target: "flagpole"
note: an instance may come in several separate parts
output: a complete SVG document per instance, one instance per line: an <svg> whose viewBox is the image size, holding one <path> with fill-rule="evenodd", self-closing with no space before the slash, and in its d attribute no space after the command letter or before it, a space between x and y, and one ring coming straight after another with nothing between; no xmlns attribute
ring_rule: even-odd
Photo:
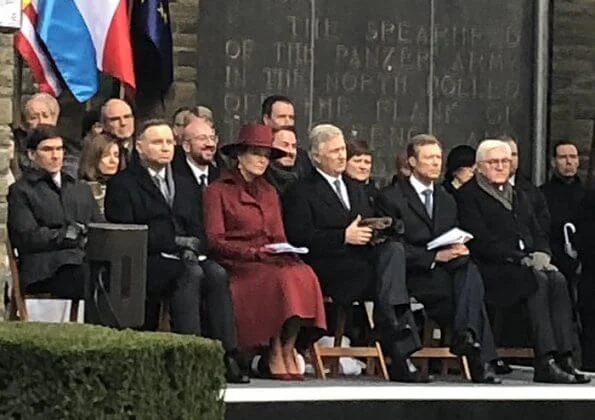
<svg viewBox="0 0 595 420"><path fill-rule="evenodd" d="M129 27L129 33L131 29L130 24L131 26L131 20L133 9L134 4L134 0L126 0L127 4L127 12ZM124 85L120 80L119 85L119 98L123 100L125 97L125 87Z"/></svg>

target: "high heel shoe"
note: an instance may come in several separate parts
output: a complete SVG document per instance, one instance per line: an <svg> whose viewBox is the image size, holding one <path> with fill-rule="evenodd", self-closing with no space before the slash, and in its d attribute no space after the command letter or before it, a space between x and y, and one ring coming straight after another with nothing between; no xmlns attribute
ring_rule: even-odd
<svg viewBox="0 0 595 420"><path fill-rule="evenodd" d="M293 380L293 377L288 373L272 373L270 369L269 358L267 353L266 355L262 355L256 363L256 367L255 372L258 378L263 379L284 380L286 381Z"/></svg>

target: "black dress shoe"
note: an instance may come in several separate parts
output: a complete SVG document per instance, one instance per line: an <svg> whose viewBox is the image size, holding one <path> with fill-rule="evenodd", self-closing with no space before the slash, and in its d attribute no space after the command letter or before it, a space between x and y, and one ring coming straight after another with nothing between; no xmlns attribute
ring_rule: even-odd
<svg viewBox="0 0 595 420"><path fill-rule="evenodd" d="M535 367L534 378L534 382L562 384L579 384L577 378L573 375L564 371L561 367L557 365L553 357L548 357L539 361Z"/></svg>
<svg viewBox="0 0 595 420"><path fill-rule="evenodd" d="M224 355L224 361L226 372L226 379L227 383L242 384L246 384L250 383L250 379L247 375L243 373L235 358L229 354Z"/></svg>
<svg viewBox="0 0 595 420"><path fill-rule="evenodd" d="M578 371L574 364L572 357L568 356L566 357L562 357L558 362L558 364L563 371L574 376L579 384L585 384L591 382L591 378L584 374Z"/></svg>
<svg viewBox="0 0 595 420"><path fill-rule="evenodd" d="M459 333L453 341L450 349L453 354L461 356L467 356L472 357L479 356L481 349L480 343L476 341L471 331L467 330L465 332Z"/></svg>
<svg viewBox="0 0 595 420"><path fill-rule="evenodd" d="M395 382L414 383L427 383L432 382L433 378L430 376L426 376L421 373L413 364L409 359L405 359L400 361L397 359L393 359L392 363L389 370L389 376L390 380Z"/></svg>
<svg viewBox="0 0 595 420"><path fill-rule="evenodd" d="M471 376L472 383L493 384L501 384L502 382L501 378L497 377L493 369L491 364L488 362L482 364L478 357L474 360L468 356L469 367Z"/></svg>
<svg viewBox="0 0 595 420"><path fill-rule="evenodd" d="M500 375L504 375L509 374L513 372L513 369L505 362L501 359L497 359L490 362L495 374Z"/></svg>

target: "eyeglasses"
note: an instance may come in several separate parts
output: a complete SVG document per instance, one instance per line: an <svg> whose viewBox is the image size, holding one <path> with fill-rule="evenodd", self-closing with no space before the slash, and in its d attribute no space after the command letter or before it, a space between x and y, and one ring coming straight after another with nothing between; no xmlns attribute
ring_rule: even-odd
<svg viewBox="0 0 595 420"><path fill-rule="evenodd" d="M506 166L511 164L512 160L507 158L503 158L505 159L495 159L483 160L482 162L492 167L501 166Z"/></svg>

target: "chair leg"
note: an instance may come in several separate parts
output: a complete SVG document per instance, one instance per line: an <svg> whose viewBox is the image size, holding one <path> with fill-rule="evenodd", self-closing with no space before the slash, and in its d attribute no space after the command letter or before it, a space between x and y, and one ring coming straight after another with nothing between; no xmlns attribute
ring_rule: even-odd
<svg viewBox="0 0 595 420"><path fill-rule="evenodd" d="M69 321L72 322L76 323L78 320L79 300L74 298L71 302L70 313Z"/></svg>
<svg viewBox="0 0 595 420"><path fill-rule="evenodd" d="M370 357L366 359L366 375L369 376L375 376L376 372L376 358Z"/></svg>
<svg viewBox="0 0 595 420"><path fill-rule="evenodd" d="M317 378L325 380L326 378L326 374L322 358L320 355L320 348L317 342L312 343L311 353L314 367Z"/></svg>
<svg viewBox="0 0 595 420"><path fill-rule="evenodd" d="M19 320L16 304L13 300L11 300L8 305L8 320L11 321L15 321Z"/></svg>
<svg viewBox="0 0 595 420"><path fill-rule="evenodd" d="M375 344L377 352L378 358L378 362L380 366L380 370L385 380L389 380L389 377L383 353L379 342L376 342Z"/></svg>
<svg viewBox="0 0 595 420"><path fill-rule="evenodd" d="M462 370L464 378L468 381L471 381L471 377L468 360L466 356L462 356L460 359L462 367Z"/></svg>
<svg viewBox="0 0 595 420"><path fill-rule="evenodd" d="M347 318L347 312L345 308L339 305L337 308L337 326L335 331L334 340L334 347L341 347L343 337L344 337ZM339 373L340 358L337 357L332 360L330 364L330 370L332 375L338 375Z"/></svg>

